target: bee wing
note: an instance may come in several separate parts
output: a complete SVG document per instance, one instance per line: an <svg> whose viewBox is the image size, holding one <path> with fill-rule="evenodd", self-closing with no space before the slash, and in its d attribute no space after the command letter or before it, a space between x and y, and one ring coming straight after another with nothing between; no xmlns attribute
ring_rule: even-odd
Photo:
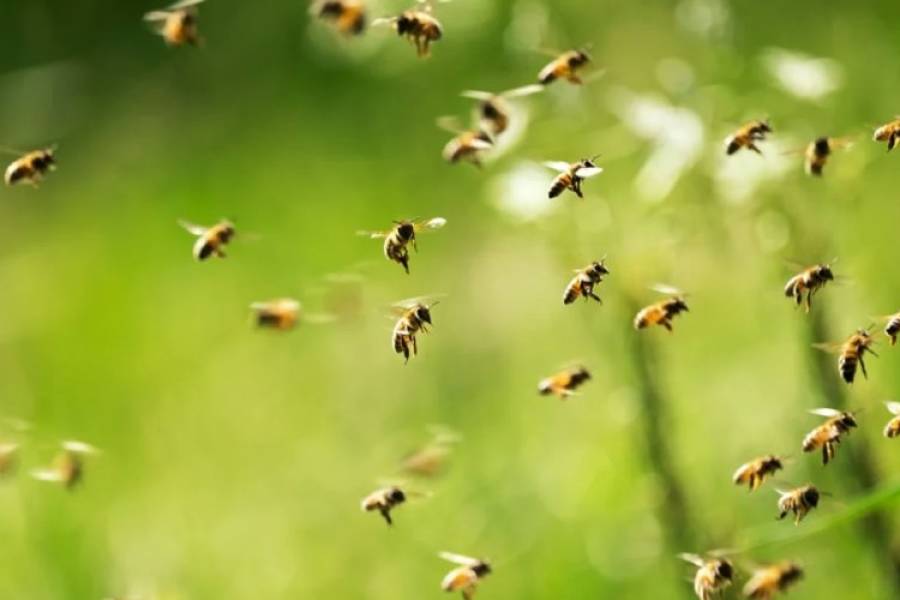
<svg viewBox="0 0 900 600"><path fill-rule="evenodd" d="M557 171L561 173L569 171L571 165L568 163L560 161L547 161L542 164L548 168Z"/></svg>
<svg viewBox="0 0 900 600"><path fill-rule="evenodd" d="M431 305L436 301L447 296L447 294L441 293L436 294L431 294L409 298L398 301L392 304L392 308L397 309L407 309L418 304Z"/></svg>
<svg viewBox="0 0 900 600"><path fill-rule="evenodd" d="M677 555L679 558L696 566L701 567L706 563L699 555L691 553L681 553Z"/></svg>
<svg viewBox="0 0 900 600"><path fill-rule="evenodd" d="M887 401L885 404L888 411L895 415L900 415L900 402L891 401Z"/></svg>
<svg viewBox="0 0 900 600"><path fill-rule="evenodd" d="M329 313L312 313L303 315L303 322L308 324L321 325L333 323L337 321L337 316Z"/></svg>
<svg viewBox="0 0 900 600"><path fill-rule="evenodd" d="M168 10L172 11L177 10L181 10L192 7L196 6L205 1L203 0L181 0L169 6Z"/></svg>
<svg viewBox="0 0 900 600"><path fill-rule="evenodd" d="M818 343L812 344L812 347L827 353L836 353L841 351L843 344L839 342L825 342L823 343Z"/></svg>
<svg viewBox="0 0 900 600"><path fill-rule="evenodd" d="M596 176L603 172L603 169L600 167L584 167L576 170L575 175L580 178L584 179Z"/></svg>
<svg viewBox="0 0 900 600"><path fill-rule="evenodd" d="M73 440L66 440L61 443L62 448L70 452L81 454L95 454L99 452L98 449L84 442Z"/></svg>
<svg viewBox="0 0 900 600"><path fill-rule="evenodd" d="M677 287L672 286L668 284L656 283L651 288L652 290L665 295L683 296L685 293Z"/></svg>
<svg viewBox="0 0 900 600"><path fill-rule="evenodd" d="M147 13L143 16L143 20L148 22L152 22L163 21L169 18L170 13L165 11L156 10Z"/></svg>
<svg viewBox="0 0 900 600"><path fill-rule="evenodd" d="M446 219L441 217L433 217L435 218L419 220L415 222L414 225L416 232L420 231L435 230L443 228L446 224Z"/></svg>
<svg viewBox="0 0 900 600"><path fill-rule="evenodd" d="M537 84L531 84L502 92L500 95L505 98L514 98L523 97L542 92L545 88L541 85Z"/></svg>
<svg viewBox="0 0 900 600"><path fill-rule="evenodd" d="M443 551L439 553L439 557L447 561L464 566L472 566L479 563L479 560L463 555Z"/></svg>
<svg viewBox="0 0 900 600"><path fill-rule="evenodd" d="M464 127L459 118L455 116L441 116L436 121L437 126L442 129L451 133L458 134L463 133Z"/></svg>
<svg viewBox="0 0 900 600"><path fill-rule="evenodd" d="M842 412L835 409L829 408L819 408L808 411L812 414L828 418L837 417Z"/></svg>
<svg viewBox="0 0 900 600"><path fill-rule="evenodd" d="M179 220L178 223L179 225L190 233L197 236L203 235L209 228L191 223L183 220Z"/></svg>
<svg viewBox="0 0 900 600"><path fill-rule="evenodd" d="M31 476L36 480L48 482L61 482L63 479L62 475L59 471L52 469L36 469L31 472Z"/></svg>
<svg viewBox="0 0 900 600"><path fill-rule="evenodd" d="M461 96L481 101L488 101L494 98L496 96L490 92L471 90L466 90L461 93Z"/></svg>
<svg viewBox="0 0 900 600"><path fill-rule="evenodd" d="M478 150L488 150L493 148L493 143L489 141L478 138L474 138L469 142L470 146Z"/></svg>
<svg viewBox="0 0 900 600"><path fill-rule="evenodd" d="M355 235L367 237L371 239L382 239L388 236L391 233L388 231L378 231L358 230Z"/></svg>

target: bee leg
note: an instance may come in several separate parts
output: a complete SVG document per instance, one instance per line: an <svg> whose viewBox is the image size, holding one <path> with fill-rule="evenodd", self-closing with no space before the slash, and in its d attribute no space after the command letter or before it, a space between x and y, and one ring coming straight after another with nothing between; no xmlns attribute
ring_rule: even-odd
<svg viewBox="0 0 900 600"><path fill-rule="evenodd" d="M860 353L858 362L859 362L860 367L865 379L868 379L867 372L867 371L864 360L863 359L863 355L864 354Z"/></svg>
<svg viewBox="0 0 900 600"><path fill-rule="evenodd" d="M668 330L670 333L673 332L673 328L671 324L668 320L663 320L658 323Z"/></svg>
<svg viewBox="0 0 900 600"><path fill-rule="evenodd" d="M588 292L588 296L593 299L597 301L598 303L602 304L602 299L591 290Z"/></svg>
<svg viewBox="0 0 900 600"><path fill-rule="evenodd" d="M787 516L788 512L783 510L777 518L777 520L782 520Z"/></svg>
<svg viewBox="0 0 900 600"><path fill-rule="evenodd" d="M390 511L386 509L382 509L380 512L383 517L389 526L392 526L392 519L390 515Z"/></svg>
<svg viewBox="0 0 900 600"><path fill-rule="evenodd" d="M583 84L583 80L574 73L571 73L567 78L569 82L579 85Z"/></svg>
<svg viewBox="0 0 900 600"><path fill-rule="evenodd" d="M414 355L417 355L417 340L415 336L412 336L411 339L412 346Z"/></svg>
<svg viewBox="0 0 900 600"><path fill-rule="evenodd" d="M747 148L757 153L758 154L762 155L761 151L756 145L751 142L747 143Z"/></svg>
<svg viewBox="0 0 900 600"><path fill-rule="evenodd" d="M897 134L891 134L888 140L887 150L889 152L895 147L897 139Z"/></svg>

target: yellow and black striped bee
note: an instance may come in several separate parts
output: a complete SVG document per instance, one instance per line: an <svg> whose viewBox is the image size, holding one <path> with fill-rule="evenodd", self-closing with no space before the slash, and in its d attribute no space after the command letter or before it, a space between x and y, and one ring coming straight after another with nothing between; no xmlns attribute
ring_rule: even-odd
<svg viewBox="0 0 900 600"><path fill-rule="evenodd" d="M819 408L809 412L826 418L827 420L807 434L802 443L803 452L812 452L822 448L823 464L827 465L834 457L837 445L839 445L843 436L849 433L851 429L857 427L857 422L853 413L829 408Z"/></svg>
<svg viewBox="0 0 900 600"><path fill-rule="evenodd" d="M832 269L829 264L819 264L807 268L789 279L785 286L784 291L785 297L793 297L797 305L805 304L806 313L811 309L812 297L830 281L833 281L835 277ZM804 293L806 294L804 303Z"/></svg>
<svg viewBox="0 0 900 600"><path fill-rule="evenodd" d="M232 240L236 233L234 225L226 219L210 227L202 226L179 220L180 225L190 233L198 237L193 248L193 255L196 260L203 261L214 255L220 258L225 258L224 247Z"/></svg>
<svg viewBox="0 0 900 600"><path fill-rule="evenodd" d="M186 45L198 46L202 44L203 40L199 33L198 22L198 6L205 0L182 0L165 9L149 12L144 15L144 20L153 24L156 32L162 36L167 45L176 47Z"/></svg>
<svg viewBox="0 0 900 600"><path fill-rule="evenodd" d="M390 512L395 508L407 501L407 495L399 486L389 486L375 491L362 500L361 505L362 510L366 512L378 511L390 527L393 522Z"/></svg>
<svg viewBox="0 0 900 600"><path fill-rule="evenodd" d="M482 91L469 90L462 93L463 97L470 98L478 101L478 117L480 130L485 132L494 137L501 135L509 128L512 111L508 101L509 99L522 97L541 92L544 88L539 85L528 85L496 94Z"/></svg>
<svg viewBox="0 0 900 600"><path fill-rule="evenodd" d="M479 581L492 572L491 566L487 561L447 552L440 552L440 557L459 566L451 570L442 580L441 587L445 592L462 592L463 600L473 600Z"/></svg>
<svg viewBox="0 0 900 600"><path fill-rule="evenodd" d="M438 230L446 225L446 219L439 217L429 219L393 221L395 225L390 231L359 231L358 234L374 239L384 239L383 251L385 257L389 260L397 263L403 267L407 274L409 274L409 248L410 244L417 252L417 233Z"/></svg>
<svg viewBox="0 0 900 600"><path fill-rule="evenodd" d="M563 303L567 305L575 302L577 298L583 297L586 301L589 297L602 304L601 298L594 293L594 287L602 282L602 278L610 273L608 269L605 265L605 259L601 259L600 261L596 261L584 268L575 270L576 274L566 287L563 299Z"/></svg>
<svg viewBox="0 0 900 600"><path fill-rule="evenodd" d="M743 589L744 595L748 598L756 600L769 600L774 597L776 593L784 591L803 577L803 569L795 563L787 561L765 566L756 569Z"/></svg>
<svg viewBox="0 0 900 600"><path fill-rule="evenodd" d="M8 475L12 473L16 470L18 459L19 444L10 442L0 443L0 477Z"/></svg>
<svg viewBox="0 0 900 600"><path fill-rule="evenodd" d="M823 170L831 154L836 150L851 145L851 139L843 138L819 137L810 143L805 150L804 155L804 167L805 171L808 175L819 176L823 175Z"/></svg>
<svg viewBox="0 0 900 600"><path fill-rule="evenodd" d="M732 584L734 573L734 568L731 562L723 558L713 558L705 559L698 555L689 553L679 554L680 558L694 565L698 568L693 580L694 590L699 600L711 600Z"/></svg>
<svg viewBox="0 0 900 600"><path fill-rule="evenodd" d="M900 435L900 403L891 401L885 403L886 407L891 414L894 415L885 427L883 432L885 437L890 438L894 438Z"/></svg>
<svg viewBox="0 0 900 600"><path fill-rule="evenodd" d="M84 468L83 457L98 452L95 448L83 442L75 441L64 441L61 445L61 450L54 460L50 468L32 471L32 476L38 480L62 484L67 490L72 490L82 481Z"/></svg>
<svg viewBox="0 0 900 600"><path fill-rule="evenodd" d="M896 346L898 335L900 335L900 312L881 318L882 321L885 322L884 334L889 338L891 346Z"/></svg>
<svg viewBox="0 0 900 600"><path fill-rule="evenodd" d="M773 455L766 455L755 459L739 467L733 475L733 482L737 485L748 485L751 492L759 488L765 480L765 479L783 468L783 459Z"/></svg>
<svg viewBox="0 0 900 600"><path fill-rule="evenodd" d="M768 122L766 121L755 120L747 123L742 126L735 132L726 139L726 153L731 156L742 148L746 148L762 155L762 153L755 143L759 141L764 141L767 134L773 131Z"/></svg>
<svg viewBox="0 0 900 600"><path fill-rule="evenodd" d="M838 370L843 380L849 384L853 384L858 366L861 370L864 377L868 378L867 371L864 360L865 353L867 352L878 358L878 354L871 349L875 341L867 329L859 329L841 344L831 343L815 344L814 347L827 352L835 352L839 353L838 364Z"/></svg>
<svg viewBox="0 0 900 600"><path fill-rule="evenodd" d="M440 302L436 301L425 305L425 299L417 298L399 302L393 307L399 316L392 332L392 345L395 352L404 356L406 363L409 359L411 350L413 355L417 355L417 334L422 333L428 333L426 325L432 325L431 309Z"/></svg>
<svg viewBox="0 0 900 600"><path fill-rule="evenodd" d="M538 75L538 81L543 85L548 85L559 79L564 79L574 84L583 84L582 79L578 76L578 72L592 61L591 56L584 50L571 50L561 54L543 68Z"/></svg>
<svg viewBox="0 0 900 600"><path fill-rule="evenodd" d="M596 156L590 159L583 159L574 163L568 163L560 161L554 161L544 162L545 166L559 173L554 179L548 193L549 198L556 198L568 189L575 193L579 198L583 198L582 185L585 179L593 177L602 173L603 169L594 163Z"/></svg>
<svg viewBox="0 0 900 600"><path fill-rule="evenodd" d="M321 19L332 22L337 31L345 35L359 35L364 32L367 20L365 3L361 0L317 0L311 7L312 14Z"/></svg>
<svg viewBox="0 0 900 600"><path fill-rule="evenodd" d="M538 386L538 390L541 395L553 395L562 400L575 394L577 389L587 381L591 379L591 375L585 367L581 366L576 366L567 368L555 374L540 381Z"/></svg>
<svg viewBox="0 0 900 600"><path fill-rule="evenodd" d="M654 325L660 325L670 332L673 332L672 319L682 312L690 312L684 297L684 293L670 286L655 286L653 290L671 296L641 309L634 318L633 324L635 329L639 330Z"/></svg>
<svg viewBox="0 0 900 600"><path fill-rule="evenodd" d="M788 491L776 490L779 495L778 506L779 514L778 519L782 520L790 513L794 514L795 526L799 524L807 514L817 507L821 496L819 491L814 485L806 485Z"/></svg>
<svg viewBox="0 0 900 600"><path fill-rule="evenodd" d="M392 26L399 36L407 38L416 48L418 57L427 57L430 53L430 45L443 38L443 28L441 24L433 15L433 0L418 0L417 6L404 12L397 16L388 18L380 18L373 21L373 26L386 24Z"/></svg>
<svg viewBox="0 0 900 600"><path fill-rule="evenodd" d="M887 148L889 152L894 148L900 136L900 116L896 116L895 119L877 128L874 133L873 140L880 142L887 141Z"/></svg>
<svg viewBox="0 0 900 600"><path fill-rule="evenodd" d="M452 164L465 160L477 167L482 167L481 158L482 154L494 147L494 140L488 132L481 129L463 129L455 117L443 117L438 119L437 124L441 128L456 135L446 144L442 152L443 159Z"/></svg>
<svg viewBox="0 0 900 600"><path fill-rule="evenodd" d="M270 328L282 331L286 331L292 329L297 323L300 315L301 305L299 301L289 298L281 298L269 301L254 302L250 306L254 316L254 321L258 327Z"/></svg>
<svg viewBox="0 0 900 600"><path fill-rule="evenodd" d="M56 168L55 147L36 150L26 153L7 166L4 179L7 186L11 186L24 182L36 187L45 175Z"/></svg>

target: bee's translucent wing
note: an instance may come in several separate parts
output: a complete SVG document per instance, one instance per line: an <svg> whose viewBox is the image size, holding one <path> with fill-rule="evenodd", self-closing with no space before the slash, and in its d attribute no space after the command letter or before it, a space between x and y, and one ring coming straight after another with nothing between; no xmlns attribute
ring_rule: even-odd
<svg viewBox="0 0 900 600"><path fill-rule="evenodd" d="M464 128L459 118L454 116L441 116L436 121L437 126L442 129L451 133L460 134Z"/></svg>
<svg viewBox="0 0 900 600"><path fill-rule="evenodd" d="M397 17L380 17L375 19L371 22L371 26L378 27L387 25L392 26L397 22Z"/></svg>
<svg viewBox="0 0 900 600"><path fill-rule="evenodd" d="M531 95L542 92L545 88L541 85L537 84L531 84L502 92L500 95L505 98L516 98Z"/></svg>
<svg viewBox="0 0 900 600"><path fill-rule="evenodd" d="M319 325L329 324L337 321L337 316L329 313L312 313L304 315L303 320L305 323Z"/></svg>
<svg viewBox="0 0 900 600"><path fill-rule="evenodd" d="M699 555L691 553L681 553L677 556L685 561L695 565L696 566L701 567L704 565L704 561Z"/></svg>
<svg viewBox="0 0 900 600"><path fill-rule="evenodd" d="M685 295L683 291L678 288L668 284L657 283L652 286L651 289L659 293L667 295L680 296Z"/></svg>
<svg viewBox="0 0 900 600"><path fill-rule="evenodd" d="M75 440L66 440L61 443L62 448L70 452L81 454L94 454L98 452L96 448L87 443Z"/></svg>
<svg viewBox="0 0 900 600"><path fill-rule="evenodd" d="M600 167L584 167L576 170L575 175L580 178L584 179L596 176L603 172L603 169Z"/></svg>
<svg viewBox="0 0 900 600"><path fill-rule="evenodd" d="M208 228L203 226L197 225L183 220L179 220L178 223L180 226L192 234L199 236L205 234Z"/></svg>
<svg viewBox="0 0 900 600"><path fill-rule="evenodd" d="M443 228L447 222L445 218L439 217L417 221L414 224L416 231L429 230L435 230Z"/></svg>
<svg viewBox="0 0 900 600"><path fill-rule="evenodd" d="M146 13L143 17L144 21L150 22L163 21L169 18L170 13L163 11L156 10Z"/></svg>
<svg viewBox="0 0 900 600"><path fill-rule="evenodd" d="M885 404L889 412L895 415L900 415L900 402L891 401L887 401Z"/></svg>
<svg viewBox="0 0 900 600"><path fill-rule="evenodd" d="M447 297L443 292L438 294L430 294L417 297L409 298L398 301L392 304L392 308L408 309L418 304L428 305L432 305L442 298Z"/></svg>
<svg viewBox="0 0 900 600"><path fill-rule="evenodd" d="M841 414L841 412L835 409L829 408L819 408L808 411L812 414L828 418L835 417Z"/></svg>
<svg viewBox="0 0 900 600"><path fill-rule="evenodd" d="M462 98L463 97L469 98L481 101L488 101L494 98L496 96L489 92L480 91L472 90L467 90L461 93Z"/></svg>
<svg viewBox="0 0 900 600"><path fill-rule="evenodd" d="M356 235L367 237L371 239L382 239L391 233L388 231L379 231L357 230Z"/></svg>
<svg viewBox="0 0 900 600"><path fill-rule="evenodd" d="M196 6L205 1L203 0L181 0L169 6L168 10L172 11L177 10L181 10L192 7Z"/></svg>
<svg viewBox="0 0 900 600"><path fill-rule="evenodd" d="M439 557L450 562L464 566L470 566L480 563L477 559L454 553L441 551Z"/></svg>
<svg viewBox="0 0 900 600"><path fill-rule="evenodd" d="M488 150L493 147L493 143L479 138L475 138L469 142L470 146L478 150Z"/></svg>
<svg viewBox="0 0 900 600"><path fill-rule="evenodd" d="M31 472L31 476L36 480L50 482L61 482L63 479L62 475L59 471L51 469L38 469Z"/></svg>
<svg viewBox="0 0 900 600"><path fill-rule="evenodd" d="M842 348L842 344L838 342L827 342L823 343L818 343L812 344L813 348L829 353L835 353L839 352Z"/></svg>
<svg viewBox="0 0 900 600"><path fill-rule="evenodd" d="M546 167L559 172L567 172L570 168L571 164L560 161L547 161L542 164Z"/></svg>

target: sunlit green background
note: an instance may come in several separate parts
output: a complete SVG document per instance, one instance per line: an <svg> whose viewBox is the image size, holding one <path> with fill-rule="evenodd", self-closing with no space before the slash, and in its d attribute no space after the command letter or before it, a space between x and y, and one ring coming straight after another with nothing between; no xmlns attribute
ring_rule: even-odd
<svg viewBox="0 0 900 600"><path fill-rule="evenodd" d="M900 545L900 523L888 492L880 546L853 512L874 488L855 471L861 455L884 487L900 484L900 444L880 437L889 415L881 405L900 386L900 352L883 343L845 400L862 421L827 469L799 449L802 436L819 422L805 410L834 402L815 374L806 316L780 294L790 265L841 258L834 268L847 279L824 290L815 308L832 340L900 308L897 241L899 157L870 141L872 127L899 112L897 2L797 2L517 0L457 0L436 9L447 31L427 61L387 30L372 30L362 40L344 40L310 17L302 0L210 0L200 10L205 48L168 49L140 21L153 2L98 0L4 0L0 28L0 144L23 149L58 143L59 168L38 190L22 187L0 191L0 414L32 423L28 433L0 428L0 437L22 443L19 471L0 483L0 599L199 598L442 598L439 582L449 567L435 553L448 550L490 558L496 569L478 591L482 598L688 598L692 571L676 552L741 547L739 589L753 563L793 558L808 571L791 598L896 598L900 592L883 544ZM518 104L531 118L523 138L483 170L444 164L439 153L450 135L433 125L440 114L468 115L462 89L501 90L530 82L547 59L538 49L586 45L606 75L581 89L563 84ZM357 506L439 422L462 434L445 477L411 484L433 496L397 509L394 529ZM729 481L739 463L769 452L794 455L778 484L816 483L831 494L800 528L776 522L772 483L750 496ZM423 293L446 293L418 355L407 365L390 350L388 304ZM382 258L380 244L353 234L414 216L447 218L447 228L421 239L408 276ZM356 307L332 325L303 325L286 336L249 326L250 301L294 295L314 312ZM597 153L606 172L585 184L585 201L567 195L529 215L515 207L542 196L552 174L536 165L542 160L572 160ZM88 460L84 486L71 493L28 477L68 438L85 440L103 451ZM634 309L657 298L647 287L662 280L689 291L691 312L675 322L675 333L631 330ZM178 218L209 224L231 217L246 235L231 245L228 260L196 264ZM720 142L743 120L768 116L776 132L763 157L741 154L726 162ZM559 302L572 270L604 255L613 274L600 287L604 305ZM855 146L834 156L822 181L805 177L795 150L817 135L857 135ZM536 395L537 380L571 361L582 361L595 375L582 394L563 403ZM773 74L788 50L818 60L831 85L799 96ZM646 403L642 350L659 393L659 406ZM329 273L361 274L360 285L328 286ZM672 484L684 492L684 517L670 511ZM406 4L383 0L372 14L392 14ZM686 159L679 177L671 176L675 158ZM651 457L656 446L671 468Z"/></svg>

